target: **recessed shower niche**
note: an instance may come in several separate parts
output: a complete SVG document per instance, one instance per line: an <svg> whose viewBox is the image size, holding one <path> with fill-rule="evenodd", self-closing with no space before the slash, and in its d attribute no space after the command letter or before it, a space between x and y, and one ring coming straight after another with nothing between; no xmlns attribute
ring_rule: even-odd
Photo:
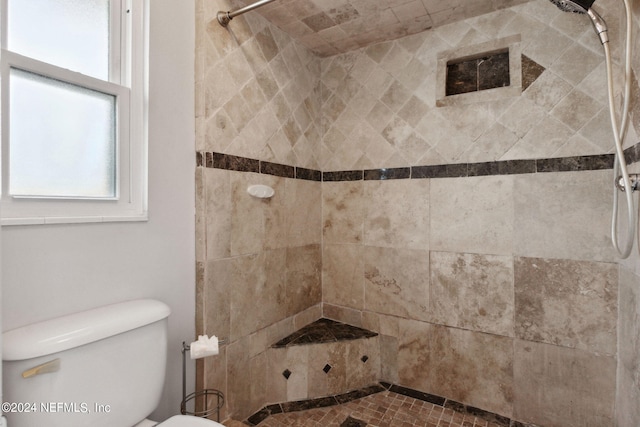
<svg viewBox="0 0 640 427"><path fill-rule="evenodd" d="M509 50L501 50L496 52L490 52L477 57L467 58L460 60L452 61L447 64L446 91L446 96L449 96L503 87L510 86L509 57Z"/></svg>
<svg viewBox="0 0 640 427"><path fill-rule="evenodd" d="M441 52L438 56L436 84L437 84L437 96L436 105L439 107L490 101L519 95L523 91L522 76L522 58L520 45L521 35L516 35L471 46Z"/></svg>

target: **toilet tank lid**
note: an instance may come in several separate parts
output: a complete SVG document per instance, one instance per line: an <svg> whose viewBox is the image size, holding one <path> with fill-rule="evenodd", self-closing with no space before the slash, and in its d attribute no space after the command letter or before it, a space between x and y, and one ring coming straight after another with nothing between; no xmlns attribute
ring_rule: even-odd
<svg viewBox="0 0 640 427"><path fill-rule="evenodd" d="M142 299L113 304L36 323L2 333L3 347L3 360L7 361L24 360L60 352L106 338L156 322L169 316L170 308L165 304L159 301L150 299Z"/></svg>

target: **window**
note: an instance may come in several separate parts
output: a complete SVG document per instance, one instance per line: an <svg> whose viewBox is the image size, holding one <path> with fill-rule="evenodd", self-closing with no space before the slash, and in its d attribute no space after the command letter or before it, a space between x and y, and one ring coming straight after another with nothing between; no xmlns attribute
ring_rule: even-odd
<svg viewBox="0 0 640 427"><path fill-rule="evenodd" d="M2 21L2 50L0 54L1 171L1 212L3 225L140 220L146 219L146 126L145 122L146 74L146 0L0 0Z"/></svg>

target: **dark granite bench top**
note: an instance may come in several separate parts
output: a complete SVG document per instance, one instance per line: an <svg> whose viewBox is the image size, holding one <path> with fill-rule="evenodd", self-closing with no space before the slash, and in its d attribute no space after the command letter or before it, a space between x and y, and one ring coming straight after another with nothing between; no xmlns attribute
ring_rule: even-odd
<svg viewBox="0 0 640 427"><path fill-rule="evenodd" d="M306 326L275 343L272 347L279 348L297 345L304 345L352 340L377 336L377 333L361 328L328 319L322 318Z"/></svg>

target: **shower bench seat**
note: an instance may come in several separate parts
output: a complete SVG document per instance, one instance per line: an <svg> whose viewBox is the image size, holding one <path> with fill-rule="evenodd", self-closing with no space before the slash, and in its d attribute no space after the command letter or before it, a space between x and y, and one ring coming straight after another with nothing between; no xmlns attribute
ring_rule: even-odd
<svg viewBox="0 0 640 427"><path fill-rule="evenodd" d="M268 350L268 371L270 388L269 393L272 403L302 400L337 395L377 384L381 377L380 349L378 333L325 318L321 318L273 344Z"/></svg>

